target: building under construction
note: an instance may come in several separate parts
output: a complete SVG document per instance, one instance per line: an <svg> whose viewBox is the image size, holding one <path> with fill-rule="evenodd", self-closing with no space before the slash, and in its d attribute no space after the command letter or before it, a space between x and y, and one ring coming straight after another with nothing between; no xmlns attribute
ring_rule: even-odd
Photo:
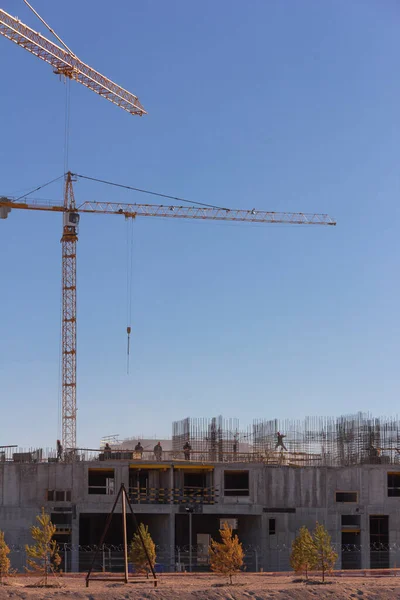
<svg viewBox="0 0 400 600"><path fill-rule="evenodd" d="M222 523L228 520L247 549L247 570L288 570L291 544L301 526L314 527L317 520L326 526L339 554L337 568L372 568L393 566L398 562L397 549L400 545L400 422L395 418L376 418L360 413L355 415L332 418L307 418L302 421L259 420L242 429L238 420L219 417L205 419L189 418L173 423L171 440L161 440L162 451L154 450L158 440L111 440L98 449L83 449L65 453L40 449L26 451L16 448L3 448L0 458L0 529L4 530L7 542L16 550L12 565L22 569L24 562L23 545L29 542L29 528L43 505L57 527L57 540L64 551L65 569L77 571L87 568L89 553L84 551L98 544L115 495L123 482L139 521L146 523L159 551L160 568L166 571L207 569L207 546L211 537L215 538ZM115 515L104 545L117 551L122 538L121 515ZM111 554L107 559L103 557L103 568L119 569Z"/></svg>

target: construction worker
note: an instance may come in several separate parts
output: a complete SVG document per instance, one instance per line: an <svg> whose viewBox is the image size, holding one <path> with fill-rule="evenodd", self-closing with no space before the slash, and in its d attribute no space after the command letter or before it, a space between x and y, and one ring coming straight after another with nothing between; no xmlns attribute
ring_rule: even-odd
<svg viewBox="0 0 400 600"><path fill-rule="evenodd" d="M184 444L183 448L185 460L190 460L190 453L192 448L191 447L190 443L188 441Z"/></svg>
<svg viewBox="0 0 400 600"><path fill-rule="evenodd" d="M106 442L104 449L104 459L111 459L111 448L109 444L107 443Z"/></svg>
<svg viewBox="0 0 400 600"><path fill-rule="evenodd" d="M57 440L57 459L58 461L62 460L62 456L63 450L60 440Z"/></svg>
<svg viewBox="0 0 400 600"><path fill-rule="evenodd" d="M276 435L277 435L277 442L275 446L275 450L277 450L279 447L283 449L281 450L286 450L287 452L287 449L283 442L283 438L284 438L287 436L282 434L278 431Z"/></svg>
<svg viewBox="0 0 400 600"><path fill-rule="evenodd" d="M158 442L154 447L154 454L157 461L161 461L162 459L162 447L160 442Z"/></svg>
<svg viewBox="0 0 400 600"><path fill-rule="evenodd" d="M143 450L144 450L142 445L141 444L141 443L138 439L138 442L135 447L135 451L138 455L139 453L139 458L142 458Z"/></svg>

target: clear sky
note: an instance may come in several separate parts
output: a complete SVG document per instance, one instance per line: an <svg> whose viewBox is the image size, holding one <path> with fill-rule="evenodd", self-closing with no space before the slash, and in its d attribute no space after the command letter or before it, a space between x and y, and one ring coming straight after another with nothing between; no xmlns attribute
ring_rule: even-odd
<svg viewBox="0 0 400 600"><path fill-rule="evenodd" d="M95 448L104 434L170 436L172 421L187 416L235 416L245 425L254 419L371 411L375 414L397 414L400 389L399 246L400 7L397 0L253 0L247 3L237 0L170 1L34 0L34 6L80 58L138 96L149 115L135 118L78 84L71 84L70 169L75 172L218 205L238 208L327 213L336 218L338 227L260 226L138 218L134 225L132 321L127 323L127 225L119 216L85 216L81 218L78 260L78 445ZM53 447L58 436L61 251L61 218L57 215L13 211L7 221L0 221L1 282L0 389L1 410L0 444ZM1 93L0 193L17 195L64 173L65 86L52 72L51 67L2 37L0 43ZM149 202L148 197L82 181L74 185L77 199ZM21 0L2 0L2 8L50 37ZM61 181L35 195L61 201ZM130 375L126 375L126 325L132 325Z"/></svg>

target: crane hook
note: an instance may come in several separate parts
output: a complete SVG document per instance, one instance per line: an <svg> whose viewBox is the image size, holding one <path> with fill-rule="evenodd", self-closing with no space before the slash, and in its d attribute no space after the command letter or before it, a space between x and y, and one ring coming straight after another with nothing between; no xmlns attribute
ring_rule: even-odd
<svg viewBox="0 0 400 600"><path fill-rule="evenodd" d="M127 374L129 374L129 363L130 345L130 340L131 328L129 325L127 328Z"/></svg>

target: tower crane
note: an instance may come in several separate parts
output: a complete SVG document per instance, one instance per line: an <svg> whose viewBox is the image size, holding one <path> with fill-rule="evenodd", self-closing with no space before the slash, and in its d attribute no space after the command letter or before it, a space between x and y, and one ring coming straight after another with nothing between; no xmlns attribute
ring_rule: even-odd
<svg viewBox="0 0 400 600"><path fill-rule="evenodd" d="M86 201L76 206L73 188L73 173L67 172L65 178L64 203L59 204L0 197L0 219L5 219L12 209L55 212L63 214L62 253L62 443L65 451L73 452L76 448L76 370L77 364L76 343L76 245L78 238L78 226L80 213L105 214L117 214L133 219L137 217L156 217L260 223L280 223L306 225L336 225L335 221L327 215L296 213L284 213L249 210L239 210L198 206L177 206L146 204L130 204ZM32 7L27 0L23 0L27 5L58 40L63 47L52 42L0 8L0 34L9 39L52 66L54 73L80 83L131 114L141 116L147 113L136 96L116 84L81 61L55 33Z"/></svg>
<svg viewBox="0 0 400 600"><path fill-rule="evenodd" d="M69 173L65 179L64 205L60 207L64 212L62 243L62 441L64 449L76 449L76 254L77 226L79 219L79 213L75 211L75 203L72 185L72 178ZM0 34L17 44L53 67L53 72L70 80L75 80L131 114L141 116L147 113L136 96L118 85L80 60L32 7L27 0L23 0L28 7L57 39L63 47L59 46L6 12L0 8ZM0 219L7 215L9 208L4 205L0 208ZM36 207L39 211L44 208Z"/></svg>
<svg viewBox="0 0 400 600"><path fill-rule="evenodd" d="M5 219L11 210L47 211L63 214L62 257L62 442L65 450L73 451L76 447L76 369L77 365L76 344L76 245L78 238L78 228L80 213L119 215L133 219L137 217L153 217L258 223L310 225L337 225L329 215L316 214L274 212L220 208L213 208L201 206L180 206L145 204L134 204L88 201L76 205L73 188L73 175L70 171L66 175L65 185L64 204L54 204L42 201L22 201L7 197L0 197L0 219Z"/></svg>

